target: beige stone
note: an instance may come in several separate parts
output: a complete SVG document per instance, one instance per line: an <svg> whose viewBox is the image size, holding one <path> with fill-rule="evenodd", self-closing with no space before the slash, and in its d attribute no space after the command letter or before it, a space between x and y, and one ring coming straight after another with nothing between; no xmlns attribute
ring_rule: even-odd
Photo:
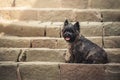
<svg viewBox="0 0 120 80"><path fill-rule="evenodd" d="M114 36L110 37L105 37L104 40L104 47L107 48L120 48L120 37L118 36Z"/></svg>
<svg viewBox="0 0 120 80"><path fill-rule="evenodd" d="M62 38L63 39L58 39L57 42L57 48L62 49L63 49L68 47L68 43Z"/></svg>
<svg viewBox="0 0 120 80"><path fill-rule="evenodd" d="M104 22L108 22L115 21L113 22L117 21L115 22L120 21L119 16L120 18L120 10L119 9L117 10L102 10L101 13L103 16L103 20Z"/></svg>
<svg viewBox="0 0 120 80"><path fill-rule="evenodd" d="M0 61L17 61L18 56L20 52L20 49L16 49L15 47L15 49L9 48L0 48Z"/></svg>
<svg viewBox="0 0 120 80"><path fill-rule="evenodd" d="M61 5L60 0L43 0L45 1L41 0L16 0L16 6L19 7L24 7L22 6L26 7L39 8L57 8L61 7Z"/></svg>
<svg viewBox="0 0 120 80"><path fill-rule="evenodd" d="M37 11L37 10L28 9L24 10L25 9L21 10L15 10L11 12L11 18L21 20L38 20Z"/></svg>
<svg viewBox="0 0 120 80"><path fill-rule="evenodd" d="M0 63L0 80L17 80L16 69L17 71L17 64L15 63L4 63L6 62L2 63L4 62Z"/></svg>
<svg viewBox="0 0 120 80"><path fill-rule="evenodd" d="M50 48L54 49L55 48L62 49L67 48L68 45L66 41L62 38L40 38L38 39L33 39L32 42L32 47L35 48L37 47L42 48ZM87 38L101 47L102 47L102 38L100 37L87 37Z"/></svg>
<svg viewBox="0 0 120 80"><path fill-rule="evenodd" d="M27 60L25 61L40 61L47 62L45 61L52 62L65 62L64 59L65 50L55 49L28 49L27 51L26 49Z"/></svg>
<svg viewBox="0 0 120 80"><path fill-rule="evenodd" d="M78 79L87 80L92 80L90 79L95 80L119 80L120 76L119 78L120 70L120 64L114 64L110 63L112 64L104 64L106 65L102 64L95 64L91 65L87 64L60 64L61 75L61 79L64 80L75 80L73 79L80 80Z"/></svg>
<svg viewBox="0 0 120 80"><path fill-rule="evenodd" d="M8 10L1 9L0 12L0 18L3 19L11 20L10 13L10 11Z"/></svg>
<svg viewBox="0 0 120 80"><path fill-rule="evenodd" d="M32 43L32 47L35 48L39 48L37 47L42 48L56 48L57 44L57 39L44 38L42 39L43 38L39 39L33 39L31 43Z"/></svg>
<svg viewBox="0 0 120 80"><path fill-rule="evenodd" d="M49 9L47 10L39 10L38 13L38 20L43 21L50 21L55 22L64 21L66 19L74 20L74 15L72 10L66 9Z"/></svg>
<svg viewBox="0 0 120 80"><path fill-rule="evenodd" d="M115 0L117 1L111 0L90 0L89 3L89 7L92 8L105 9L120 9L120 5L118 4L120 4L120 0Z"/></svg>
<svg viewBox="0 0 120 80"><path fill-rule="evenodd" d="M111 23L107 22L109 23L104 23L104 30L105 36L120 36L120 23L119 22L115 22Z"/></svg>
<svg viewBox="0 0 120 80"><path fill-rule="evenodd" d="M1 37L0 40L0 47L4 47L11 48L9 47L18 48L26 48L30 47L30 41L31 40L22 38L8 37Z"/></svg>
<svg viewBox="0 0 120 80"><path fill-rule="evenodd" d="M3 24L1 21L0 25L1 23L0 28L0 32L3 32L8 35L19 36L25 37L25 36L29 37L28 36L32 37L35 36L44 36L45 27L40 25L41 24L35 24L32 22L30 23L32 24L30 24L26 22L13 22L7 23L3 22Z"/></svg>
<svg viewBox="0 0 120 80"><path fill-rule="evenodd" d="M3 0L5 1L1 0L0 1L0 7L9 7L13 6L13 1L15 0Z"/></svg>
<svg viewBox="0 0 120 80"><path fill-rule="evenodd" d="M99 11L95 10L76 10L75 13L76 14L75 19L76 20L81 22L86 21L93 21L98 22L102 20L101 15L101 13Z"/></svg>
<svg viewBox="0 0 120 80"><path fill-rule="evenodd" d="M95 80L105 80L105 76L104 65L92 65L78 64L60 64L61 78L63 80L81 80L79 79L84 80L92 80L90 79Z"/></svg>
<svg viewBox="0 0 120 80"><path fill-rule="evenodd" d="M90 22L92 23L81 24L80 27L80 33L85 36L90 36L88 37L93 36L102 36L103 32L103 28L102 23L98 22Z"/></svg>
<svg viewBox="0 0 120 80"><path fill-rule="evenodd" d="M119 57L120 59L120 49L105 49L108 55L109 62L112 63L119 63L120 61Z"/></svg>
<svg viewBox="0 0 120 80"><path fill-rule="evenodd" d="M60 37L60 33L61 31L60 26L55 26L49 25L51 26L47 26L46 29L46 36L49 37Z"/></svg>
<svg viewBox="0 0 120 80"><path fill-rule="evenodd" d="M0 16L2 19L13 20L37 20L38 19L37 16L37 11L30 9L24 9L20 8L22 9L18 8L7 8L3 9L0 9L0 15L2 16Z"/></svg>
<svg viewBox="0 0 120 80"><path fill-rule="evenodd" d="M80 8L81 9L89 7L88 6L88 0L61 0L61 4L63 8Z"/></svg>
<svg viewBox="0 0 120 80"><path fill-rule="evenodd" d="M53 64L55 63L51 64L53 63L41 63L37 62L35 63L26 63L20 64L20 69L21 75L23 79L24 80L59 80L60 78L60 72L58 66L58 64Z"/></svg>
<svg viewBox="0 0 120 80"><path fill-rule="evenodd" d="M104 80L119 80L120 78L119 74L120 76L120 64L116 64L112 63L114 64L111 63L110 65L107 65L105 70L106 74L106 79Z"/></svg>

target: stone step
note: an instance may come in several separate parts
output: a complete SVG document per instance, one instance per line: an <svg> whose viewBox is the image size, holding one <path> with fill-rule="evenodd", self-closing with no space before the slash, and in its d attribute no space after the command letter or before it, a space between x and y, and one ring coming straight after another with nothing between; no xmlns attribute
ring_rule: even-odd
<svg viewBox="0 0 120 80"><path fill-rule="evenodd" d="M73 79L80 80L78 79L85 80L92 80L90 79L95 80L119 80L120 78L119 73L120 75L120 64L111 63L109 64L70 64L58 63L42 62L26 62L22 63L8 62L0 62L0 76L1 74L0 80L75 80Z"/></svg>
<svg viewBox="0 0 120 80"><path fill-rule="evenodd" d="M46 21L50 21L55 22L64 21L66 18L71 20L72 21L79 21L83 22L84 21L88 21L92 22L93 21L98 22L105 21L103 22L114 21L120 21L119 19L120 11L119 9L81 9L65 8L0 8L0 13L1 11L0 16L1 14L0 18L2 19L13 20L27 20L27 21L31 20Z"/></svg>
<svg viewBox="0 0 120 80"><path fill-rule="evenodd" d="M4 1L0 0L1 4L0 2L0 7L25 7L40 8L81 8L79 9L93 8L108 9L120 9L120 2L119 0L113 1L115 0L73 0L75 1L71 0L43 0L45 1L41 0L8 0L10 1L6 0Z"/></svg>
<svg viewBox="0 0 120 80"><path fill-rule="evenodd" d="M0 61L11 61L26 62L36 61L51 62L65 62L65 61L64 57L67 49L56 49L40 48L0 48ZM116 48L110 49L111 48L106 48L105 51L107 52L109 61L111 63L120 63L120 48Z"/></svg>
<svg viewBox="0 0 120 80"><path fill-rule="evenodd" d="M67 48L67 42L62 38L57 38L43 37L0 37L0 47L4 47L11 48L9 47L18 48L47 48L58 49L56 48L61 49ZM87 38L94 42L100 46L102 46L102 38L100 37L89 37Z"/></svg>
<svg viewBox="0 0 120 80"><path fill-rule="evenodd" d="M11 48L9 47L16 48L47 48L58 49L62 49L67 48L67 42L62 38L58 38L42 37L12 37L6 36L8 37L3 36L5 37L0 37L0 47L4 47ZM112 36L104 37L102 40L102 37L98 37L100 36L96 37L85 37L95 43L101 47L110 48L120 48L120 41L119 43L120 39L120 36Z"/></svg>
<svg viewBox="0 0 120 80"><path fill-rule="evenodd" d="M48 22L32 21L8 21L4 20L6 21L1 21L0 24L0 33L6 35L16 36L23 37L41 37L39 36L44 37L44 36L47 37L61 37L62 35L61 36L62 30L60 29L62 29L64 22ZM80 22L80 28L81 34L88 37L95 36L120 36L120 22ZM74 21L73 23L75 23Z"/></svg>

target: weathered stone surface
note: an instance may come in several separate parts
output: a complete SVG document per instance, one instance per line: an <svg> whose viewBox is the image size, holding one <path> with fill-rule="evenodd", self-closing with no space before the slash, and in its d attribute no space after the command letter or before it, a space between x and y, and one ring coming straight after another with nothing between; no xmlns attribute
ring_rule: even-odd
<svg viewBox="0 0 120 80"><path fill-rule="evenodd" d="M55 20L55 22L64 21L65 19L76 20L73 18L75 18L72 10L70 9L47 9L49 10L45 9L47 10L39 10L38 13L38 20L43 21L50 21L54 22Z"/></svg>
<svg viewBox="0 0 120 80"><path fill-rule="evenodd" d="M57 48L62 49L69 47L68 46L67 42L62 38L63 39L58 39L57 42Z"/></svg>
<svg viewBox="0 0 120 80"><path fill-rule="evenodd" d="M118 36L114 36L112 37L104 37L104 47L107 48L120 48L120 37Z"/></svg>
<svg viewBox="0 0 120 80"><path fill-rule="evenodd" d="M57 48L62 49L67 48L67 44L68 45L66 41L62 38L36 38L38 39L34 39L30 42L32 43L32 47L35 48L39 47L40 48L53 48L51 49ZM101 47L102 45L102 38L100 37L87 37L87 38Z"/></svg>
<svg viewBox="0 0 120 80"><path fill-rule="evenodd" d="M52 49L41 49L37 48L39 49L27 49L26 52L27 57L26 61L41 61L46 62L44 61L53 62L65 62L64 59L65 50L55 49L56 50Z"/></svg>
<svg viewBox="0 0 120 80"><path fill-rule="evenodd" d="M104 80L120 80L120 75L119 77L120 73L120 64L109 64L111 65L106 65L106 71L105 69L106 75L106 79Z"/></svg>
<svg viewBox="0 0 120 80"><path fill-rule="evenodd" d="M5 22L0 22L0 30L1 34L2 32L7 35L17 36L26 37L26 36L29 37L35 37L37 36L42 37L40 36L44 37L42 36L53 37L60 37L62 36L61 32L62 34L62 30L61 29L63 25L63 22L53 22L55 23L48 22L32 21L15 21L11 22L13 21L9 22L9 21L7 22L3 21ZM103 25L104 27L104 32L105 34L103 35L108 36L119 36L120 34L119 27L120 23L118 22L103 22L105 23L97 22L80 22L81 34L88 37L95 36L102 36L103 32Z"/></svg>
<svg viewBox="0 0 120 80"><path fill-rule="evenodd" d="M80 21L95 21L96 22L101 21L102 17L101 19L101 13L100 12L95 10L96 11L92 10L77 10L76 12L75 10L76 17L75 15L75 20Z"/></svg>
<svg viewBox="0 0 120 80"><path fill-rule="evenodd" d="M15 20L13 19L24 20L38 20L37 11L36 10L28 9L24 9L18 10L20 9L16 10L18 9L12 11L12 9L10 15L11 15L11 19L12 19Z"/></svg>
<svg viewBox="0 0 120 80"><path fill-rule="evenodd" d="M32 23L28 22L11 22L7 23L5 22L1 22L0 25L0 32L3 32L8 35L19 36L23 36L21 37L27 36L31 36L29 37L34 36L44 36L44 31L45 27L40 25L37 23L37 24L33 22Z"/></svg>
<svg viewBox="0 0 120 80"><path fill-rule="evenodd" d="M52 26L47 26L46 29L46 36L49 37L60 37L61 30L60 26L54 26L50 25Z"/></svg>
<svg viewBox="0 0 120 80"><path fill-rule="evenodd" d="M0 61L0 80L17 80L17 73L16 75L17 71L16 72L17 69L17 64L15 63L4 63L6 62L2 63Z"/></svg>
<svg viewBox="0 0 120 80"><path fill-rule="evenodd" d="M15 49L7 48L0 48L0 61L16 61L18 56L20 52L20 49L16 49L15 47Z"/></svg>
<svg viewBox="0 0 120 80"><path fill-rule="evenodd" d="M79 64L60 64L61 78L63 80L105 80L105 76L104 65L91 65L87 64L89 65Z"/></svg>
<svg viewBox="0 0 120 80"><path fill-rule="evenodd" d="M15 0L3 0L5 1L1 0L0 0L1 4L0 2L0 7L11 7L13 5L13 1Z"/></svg>
<svg viewBox="0 0 120 80"><path fill-rule="evenodd" d="M82 8L87 8L88 4L88 0L61 0L61 4L63 8L79 8L84 9Z"/></svg>
<svg viewBox="0 0 120 80"><path fill-rule="evenodd" d="M36 47L43 48L49 48L56 49L54 48L58 49L56 48L61 49L63 49L67 47L67 45L66 41L60 38L37 38L39 39L34 39L31 41L33 49L34 48L38 48Z"/></svg>
<svg viewBox="0 0 120 80"><path fill-rule="evenodd" d="M58 64L50 63L52 64L45 62L47 63L43 63L35 62L37 63L32 62L34 63L24 63L20 64L20 69L21 75L23 80L60 80L60 72L58 66Z"/></svg>
<svg viewBox="0 0 120 80"><path fill-rule="evenodd" d="M66 20L64 19L69 19L71 21L101 21L102 17L101 19L101 14L99 10L89 10L91 9L84 10L86 9L81 10L77 9L61 8L57 9L58 8L52 8L38 9L34 8L36 9L31 9L15 8L8 8L3 9L0 9L0 12L1 18L11 20L34 20L45 21L58 22Z"/></svg>
<svg viewBox="0 0 120 80"><path fill-rule="evenodd" d="M38 48L36 47L43 48L56 48L57 44L57 39L44 38L39 39L41 38L37 39L34 39L31 41L33 49L34 48Z"/></svg>
<svg viewBox="0 0 120 80"><path fill-rule="evenodd" d="M108 58L110 63L120 63L120 49L106 49L107 55L108 53Z"/></svg>
<svg viewBox="0 0 120 80"><path fill-rule="evenodd" d="M28 47L26 48L30 47L30 40L26 38L22 38L12 37L0 37L0 47L8 47L6 48L13 47L20 48L23 47L21 48L25 47L23 48Z"/></svg>
<svg viewBox="0 0 120 80"><path fill-rule="evenodd" d="M89 6L90 8L94 8L107 9L120 9L120 5L118 4L120 4L120 0L115 0L117 1L111 0L90 0L89 2Z"/></svg>
<svg viewBox="0 0 120 80"><path fill-rule="evenodd" d="M2 19L6 19L10 20L11 19L10 15L10 11L9 10L5 10L1 9L0 12L0 18Z"/></svg>
<svg viewBox="0 0 120 80"><path fill-rule="evenodd" d="M26 1L22 0L16 0L16 6L19 7L24 7L22 6L27 7L40 8L62 8L60 7L65 8L87 8L88 4L88 0L73 0L75 1L71 0L64 0L66 1L62 0L43 0L45 1L41 0L24 0Z"/></svg>
<svg viewBox="0 0 120 80"><path fill-rule="evenodd" d="M115 21L120 21L120 10L119 9L117 10L102 10L101 13L103 16L103 20L104 22Z"/></svg>
<svg viewBox="0 0 120 80"><path fill-rule="evenodd" d="M109 23L104 23L104 30L105 36L120 36L120 23L119 22L115 22L111 23L107 22Z"/></svg>
<svg viewBox="0 0 120 80"><path fill-rule="evenodd" d="M103 32L102 33L103 29L102 23L98 22L93 22L89 23L85 22L87 23L80 23L80 33L85 36L102 36Z"/></svg>
<svg viewBox="0 0 120 80"><path fill-rule="evenodd" d="M104 64L106 65L102 64L95 64L91 65L87 64L60 64L61 78L63 80L80 80L78 79L85 80L119 80L120 78L120 64Z"/></svg>
<svg viewBox="0 0 120 80"><path fill-rule="evenodd" d="M61 7L61 3L60 0L43 0L45 1L41 0L16 0L16 6L19 7L24 7L22 6L26 7L39 8L57 8Z"/></svg>
<svg viewBox="0 0 120 80"><path fill-rule="evenodd" d="M20 8L22 9L12 8L3 8L5 9L0 9L0 16L2 19L13 20L37 20L38 19L37 16L37 11L36 11L32 9L24 9Z"/></svg>

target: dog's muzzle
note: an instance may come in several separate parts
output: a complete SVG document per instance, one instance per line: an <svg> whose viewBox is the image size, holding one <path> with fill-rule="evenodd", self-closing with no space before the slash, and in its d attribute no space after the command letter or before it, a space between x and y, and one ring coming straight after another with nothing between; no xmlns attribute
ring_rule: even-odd
<svg viewBox="0 0 120 80"><path fill-rule="evenodd" d="M69 41L71 38L71 34L69 32L65 32L63 35L64 39L67 41Z"/></svg>

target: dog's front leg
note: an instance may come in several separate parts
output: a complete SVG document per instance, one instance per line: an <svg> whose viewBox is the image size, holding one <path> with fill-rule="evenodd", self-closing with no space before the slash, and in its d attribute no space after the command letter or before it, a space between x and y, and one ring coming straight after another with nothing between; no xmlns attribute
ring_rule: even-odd
<svg viewBox="0 0 120 80"><path fill-rule="evenodd" d="M77 53L75 53L75 56L74 63L82 63L83 60L82 55L81 55Z"/></svg>

